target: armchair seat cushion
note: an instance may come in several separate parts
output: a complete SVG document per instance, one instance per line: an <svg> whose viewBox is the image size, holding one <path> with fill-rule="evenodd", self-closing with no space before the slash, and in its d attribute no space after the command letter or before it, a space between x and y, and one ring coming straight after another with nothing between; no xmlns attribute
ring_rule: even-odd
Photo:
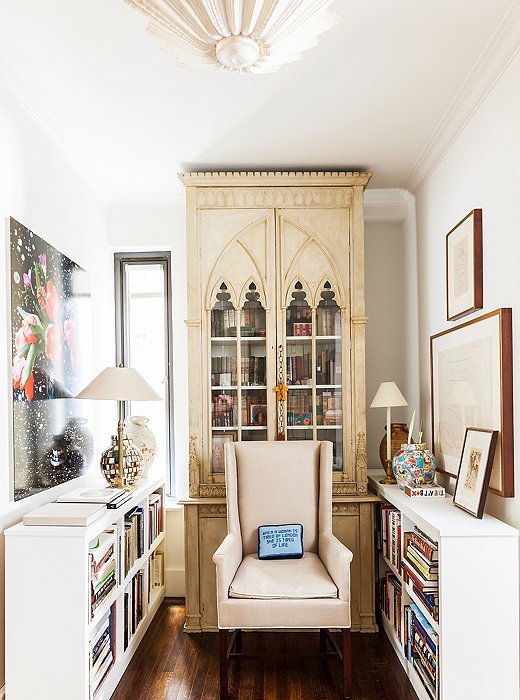
<svg viewBox="0 0 520 700"><path fill-rule="evenodd" d="M229 597L236 598L261 599L303 599L338 598L338 590L317 554L307 551L301 559L259 560L257 554L249 554L244 557L229 588Z"/></svg>

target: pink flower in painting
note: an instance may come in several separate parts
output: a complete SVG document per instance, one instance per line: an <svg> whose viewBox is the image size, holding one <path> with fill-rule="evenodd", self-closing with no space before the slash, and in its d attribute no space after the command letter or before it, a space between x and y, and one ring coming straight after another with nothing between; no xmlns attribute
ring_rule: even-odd
<svg viewBox="0 0 520 700"><path fill-rule="evenodd" d="M32 285L32 269L29 269L28 273L23 273L23 278L24 286L27 287L31 287Z"/></svg>
<svg viewBox="0 0 520 700"><path fill-rule="evenodd" d="M30 326L33 325L41 325L38 317L34 314L28 314L23 320L22 325L15 335L15 345L17 350L24 345L29 344L34 344L38 341Z"/></svg>
<svg viewBox="0 0 520 700"><path fill-rule="evenodd" d="M45 287L45 299L43 307L48 316L51 320L55 320L58 311L59 305L59 298L55 287L52 281L48 280Z"/></svg>
<svg viewBox="0 0 520 700"><path fill-rule="evenodd" d="M45 352L50 361L55 364L59 361L61 344L56 328L54 324L49 324L46 329L45 334Z"/></svg>
<svg viewBox="0 0 520 700"><path fill-rule="evenodd" d="M70 319L65 319L63 326L65 339L69 348L72 366L74 366L75 356L75 330L73 321Z"/></svg>

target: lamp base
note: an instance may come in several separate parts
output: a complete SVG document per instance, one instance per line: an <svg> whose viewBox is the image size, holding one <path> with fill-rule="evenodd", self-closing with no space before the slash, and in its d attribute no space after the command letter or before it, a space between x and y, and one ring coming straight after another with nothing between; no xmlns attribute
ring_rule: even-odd
<svg viewBox="0 0 520 700"><path fill-rule="evenodd" d="M392 460L386 460L386 474L387 474L386 478L379 481L382 484L393 485L398 484L394 476L392 468Z"/></svg>

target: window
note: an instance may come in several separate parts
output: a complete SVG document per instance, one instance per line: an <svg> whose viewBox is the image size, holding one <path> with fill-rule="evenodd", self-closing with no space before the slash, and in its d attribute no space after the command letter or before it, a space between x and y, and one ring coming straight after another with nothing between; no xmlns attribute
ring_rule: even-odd
<svg viewBox="0 0 520 700"><path fill-rule="evenodd" d="M166 468L167 494L173 496L174 478L173 419L172 357L170 253L143 253L125 254L115 254L116 333L117 347L117 361L137 370L163 398L164 402L126 402L125 415L143 415L149 418L149 425L157 440L157 452L155 463L164 463Z"/></svg>

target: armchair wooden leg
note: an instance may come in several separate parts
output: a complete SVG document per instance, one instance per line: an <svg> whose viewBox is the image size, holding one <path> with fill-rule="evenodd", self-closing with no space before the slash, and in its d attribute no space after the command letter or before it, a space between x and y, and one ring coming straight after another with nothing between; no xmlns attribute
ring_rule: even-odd
<svg viewBox="0 0 520 700"><path fill-rule="evenodd" d="M342 652L343 674L343 679L344 687L343 694L344 700L350 700L351 696L351 635L350 628L344 628L342 631Z"/></svg>
<svg viewBox="0 0 520 700"><path fill-rule="evenodd" d="M228 700L228 657L227 653L228 649L228 629L219 629L219 641L220 663L220 700Z"/></svg>
<svg viewBox="0 0 520 700"><path fill-rule="evenodd" d="M241 651L242 653L242 630L237 630L235 646L236 651L240 653Z"/></svg>

